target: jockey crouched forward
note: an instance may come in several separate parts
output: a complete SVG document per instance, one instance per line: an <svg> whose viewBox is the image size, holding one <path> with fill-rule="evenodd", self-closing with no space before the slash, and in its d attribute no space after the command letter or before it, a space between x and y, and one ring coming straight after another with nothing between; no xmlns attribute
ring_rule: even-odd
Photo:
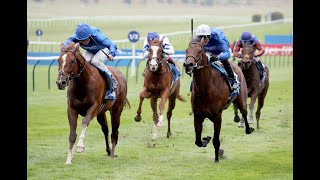
<svg viewBox="0 0 320 180"><path fill-rule="evenodd" d="M259 71L260 75L261 82L263 82L266 77L266 73L265 66L264 66L259 58L261 56L264 54L265 50L261 43L256 36L253 35L249 32L243 32L241 35L241 36L236 42L233 49L233 54L235 57L242 58L240 51L243 46L243 43L254 44L255 51L258 51L254 54L254 58L253 58Z"/></svg>
<svg viewBox="0 0 320 180"><path fill-rule="evenodd" d="M231 55L230 44L227 38L223 32L219 29L215 28L211 28L207 25L206 24L202 24L197 27L196 32L196 36L194 37L196 41L200 41L203 37L205 43L204 48L205 52L209 59L210 63L214 61L219 60L223 65L229 77L231 82L230 81L232 91L237 90L239 87L238 83L236 82L236 78L233 71L228 59L229 59Z"/></svg>
<svg viewBox="0 0 320 180"><path fill-rule="evenodd" d="M148 63L149 51L149 40L151 40L151 41L155 39L163 40L162 43L163 51L163 55L167 62L168 62L176 66L172 59L169 55L173 55L175 52L173 47L169 41L169 39L168 37L163 35L159 35L158 33L154 32L149 32L143 42L143 57L146 58L146 59ZM143 74L144 76L144 73Z"/></svg>
<svg viewBox="0 0 320 180"><path fill-rule="evenodd" d="M106 84L111 84L111 90L107 86L106 94L104 98L106 100L112 100L116 99L116 91L118 82L116 80L112 75L104 63L106 56L109 60L113 61L113 57L116 56L117 46L104 35L101 30L95 27L92 27L85 23L82 23L77 26L76 32L63 43L66 47L70 42L76 42L74 43L80 42L80 47L84 49L83 57L84 57L86 61L91 61L91 64L98 68L101 72L102 71L108 83Z"/></svg>

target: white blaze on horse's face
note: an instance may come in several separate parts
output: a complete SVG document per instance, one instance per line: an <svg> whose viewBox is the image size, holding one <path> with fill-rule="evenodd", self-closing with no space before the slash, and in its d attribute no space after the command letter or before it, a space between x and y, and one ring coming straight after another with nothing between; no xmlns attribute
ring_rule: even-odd
<svg viewBox="0 0 320 180"><path fill-rule="evenodd" d="M158 46L151 46L151 49L153 53L151 54L153 54L151 59L149 63L149 69L152 71L156 71L158 68L157 56L157 52L159 48Z"/></svg>
<svg viewBox="0 0 320 180"><path fill-rule="evenodd" d="M64 66L65 68L66 62L67 54L64 54L62 57L63 63L62 61L61 69L62 73L64 70Z"/></svg>

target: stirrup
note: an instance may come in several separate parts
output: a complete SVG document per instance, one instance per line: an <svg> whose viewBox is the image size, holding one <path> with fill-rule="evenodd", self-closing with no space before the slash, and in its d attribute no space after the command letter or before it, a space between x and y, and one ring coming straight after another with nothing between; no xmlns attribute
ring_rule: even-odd
<svg viewBox="0 0 320 180"><path fill-rule="evenodd" d="M104 99L107 100L115 100L116 99L116 95L115 91L112 91L110 94L106 95L105 95Z"/></svg>

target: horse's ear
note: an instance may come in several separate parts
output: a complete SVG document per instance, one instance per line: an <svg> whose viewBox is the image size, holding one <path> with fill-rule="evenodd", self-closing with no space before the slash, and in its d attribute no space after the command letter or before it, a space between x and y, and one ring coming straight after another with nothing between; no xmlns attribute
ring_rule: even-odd
<svg viewBox="0 0 320 180"><path fill-rule="evenodd" d="M76 49L78 49L80 45L80 44L81 43L77 42L74 47Z"/></svg>
<svg viewBox="0 0 320 180"><path fill-rule="evenodd" d="M204 38L201 38L200 43L203 47L205 43L204 40L205 42Z"/></svg>
<svg viewBox="0 0 320 180"><path fill-rule="evenodd" d="M64 47L65 47L63 43L60 44L60 48L62 51Z"/></svg>

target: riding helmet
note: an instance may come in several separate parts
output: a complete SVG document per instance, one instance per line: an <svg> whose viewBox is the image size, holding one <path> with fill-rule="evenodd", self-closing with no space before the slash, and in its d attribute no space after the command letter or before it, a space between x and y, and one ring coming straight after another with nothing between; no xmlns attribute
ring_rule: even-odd
<svg viewBox="0 0 320 180"><path fill-rule="evenodd" d="M241 41L248 42L252 40L252 34L249 32L243 32L240 38Z"/></svg>
<svg viewBox="0 0 320 180"><path fill-rule="evenodd" d="M196 30L196 36L202 36L202 35L206 36L211 34L211 31L209 26L205 24L202 24L198 26Z"/></svg>
<svg viewBox="0 0 320 180"><path fill-rule="evenodd" d="M158 39L159 39L159 35L155 32L149 32L147 36L148 41L151 37L151 40Z"/></svg>
<svg viewBox="0 0 320 180"><path fill-rule="evenodd" d="M92 33L91 27L87 24L85 23L82 23L78 24L76 31L76 39L81 40L79 41L87 39Z"/></svg>

